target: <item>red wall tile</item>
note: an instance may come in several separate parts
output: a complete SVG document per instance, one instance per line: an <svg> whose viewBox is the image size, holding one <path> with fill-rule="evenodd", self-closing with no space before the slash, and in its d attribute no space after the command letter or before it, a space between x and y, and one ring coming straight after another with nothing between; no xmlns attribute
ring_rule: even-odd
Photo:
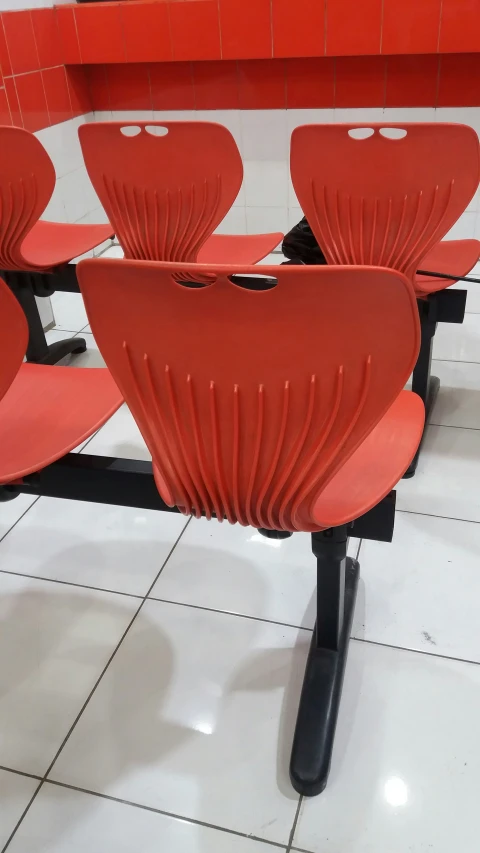
<svg viewBox="0 0 480 853"><path fill-rule="evenodd" d="M45 127L49 126L49 118L41 72L36 70L35 72L21 75L15 78L19 104L22 116L24 128L33 132Z"/></svg>
<svg viewBox="0 0 480 853"><path fill-rule="evenodd" d="M81 62L80 51L76 25L73 8L58 6L55 10L60 37L60 41L63 59L63 62L73 64Z"/></svg>
<svg viewBox="0 0 480 853"><path fill-rule="evenodd" d="M174 2L169 4L170 27L173 58L177 60L198 60L221 59L219 21L219 10L217 0L183 0L183 2Z"/></svg>
<svg viewBox="0 0 480 853"><path fill-rule="evenodd" d="M41 72L49 116L51 125L66 121L72 118L72 111L69 93L64 65L53 68L46 69Z"/></svg>
<svg viewBox="0 0 480 853"><path fill-rule="evenodd" d="M480 53L473 54L447 54L439 57L440 67L438 98L437 105L441 107L458 106L480 106Z"/></svg>
<svg viewBox="0 0 480 853"><path fill-rule="evenodd" d="M119 4L97 3L93 4L79 5L75 7L75 17L80 48L81 59L83 63L112 63L125 61L125 53Z"/></svg>
<svg viewBox="0 0 480 853"><path fill-rule="evenodd" d="M199 62L193 63L193 71L196 109L239 109L239 103L237 61L225 61Z"/></svg>
<svg viewBox="0 0 480 853"><path fill-rule="evenodd" d="M167 3L123 3L120 8L127 62L139 62L164 61L172 59L172 50L170 40L170 29Z"/></svg>
<svg viewBox="0 0 480 853"><path fill-rule="evenodd" d="M479 50L480 44L480 0L443 0L440 32L439 49L440 53L455 52L475 52Z"/></svg>
<svg viewBox="0 0 480 853"><path fill-rule="evenodd" d="M73 116L82 115L92 110L86 68L81 66L69 66L65 68L72 112Z"/></svg>
<svg viewBox="0 0 480 853"><path fill-rule="evenodd" d="M222 53L223 59L272 57L271 0L257 0L251 3L244 0L219 0Z"/></svg>
<svg viewBox="0 0 480 853"><path fill-rule="evenodd" d="M1 87L0 92L0 125L5 126L11 126L12 122L8 102L5 89Z"/></svg>
<svg viewBox="0 0 480 853"><path fill-rule="evenodd" d="M124 65L118 64L108 65L106 69L108 86L110 95L111 110L152 110L152 101L150 88L149 69L147 64L138 64L130 63Z"/></svg>
<svg viewBox="0 0 480 853"><path fill-rule="evenodd" d="M437 51L439 35L441 0L402 0L401 6L397 0L384 0L382 38L382 53L391 54L428 53Z"/></svg>
<svg viewBox="0 0 480 853"><path fill-rule="evenodd" d="M314 1L310 0L272 0L273 53L274 57L308 57L323 56L325 52L325 4L319 0Z"/></svg>
<svg viewBox="0 0 480 853"><path fill-rule="evenodd" d="M52 8L31 9L31 14L35 38L39 60L40 68L47 68L60 65L63 61L63 55L60 41L60 37L55 10Z"/></svg>
<svg viewBox="0 0 480 853"><path fill-rule="evenodd" d="M327 5L326 18L326 54L335 56L376 54L380 53L381 20L382 10L382 0L326 0Z"/></svg>
<svg viewBox="0 0 480 853"><path fill-rule="evenodd" d="M334 70L336 61L332 58L310 58L286 59L287 101L287 108L332 108L334 104L335 81Z"/></svg>
<svg viewBox="0 0 480 853"><path fill-rule="evenodd" d="M286 94L285 61L277 58L277 60L247 60L238 62L239 88L239 101L241 109L284 109L286 105Z"/></svg>
<svg viewBox="0 0 480 853"><path fill-rule="evenodd" d="M95 66L90 66L85 69L86 73L91 104L93 110L100 111L107 111L111 109L109 91L106 73L106 67L103 65L97 65Z"/></svg>
<svg viewBox="0 0 480 853"><path fill-rule="evenodd" d="M357 107L384 107L385 94L386 59L382 57L367 56L363 57L341 57L335 60L335 106L340 108Z"/></svg>
<svg viewBox="0 0 480 853"><path fill-rule="evenodd" d="M387 63L386 107L406 107L435 106L437 98L439 59L437 55L415 55L411 56L388 56Z"/></svg>
<svg viewBox="0 0 480 853"><path fill-rule="evenodd" d="M7 96L13 126L23 127L23 125L14 78L12 77L5 78L5 89Z"/></svg>
<svg viewBox="0 0 480 853"><path fill-rule="evenodd" d="M177 63L173 62L154 64L150 66L150 80L152 97L153 110L187 110L195 108L195 98L192 67L192 63Z"/></svg>
<svg viewBox="0 0 480 853"><path fill-rule="evenodd" d="M7 44L12 68L14 74L19 74L38 69L40 68L31 15L29 10L24 11L8 12L4 12L2 16Z"/></svg>
<svg viewBox="0 0 480 853"><path fill-rule="evenodd" d="M3 23L2 16L0 16L0 64L3 76L10 76L12 73L11 65L8 50L5 36Z"/></svg>

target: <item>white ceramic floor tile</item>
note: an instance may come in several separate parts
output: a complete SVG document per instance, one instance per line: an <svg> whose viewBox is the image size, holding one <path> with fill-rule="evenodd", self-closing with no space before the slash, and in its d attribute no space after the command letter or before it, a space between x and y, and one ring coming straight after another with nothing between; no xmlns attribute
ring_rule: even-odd
<svg viewBox="0 0 480 853"><path fill-rule="evenodd" d="M397 496L397 508L408 511L461 519L471 521L480 521L480 431L429 425L421 452L417 472L412 479L400 481L396 486Z"/></svg>
<svg viewBox="0 0 480 853"><path fill-rule="evenodd" d="M138 600L127 596L95 591L0 573L0 613L1 639L0 648L0 765L39 775L44 774L105 665L138 607Z"/></svg>
<svg viewBox="0 0 480 853"><path fill-rule="evenodd" d="M159 598L271 620L312 629L315 621L315 606L316 562L312 553L310 535L301 532L285 540L267 539L255 529L211 521L192 519L152 591L151 596ZM348 552L354 557L358 548L358 540L351 539Z"/></svg>
<svg viewBox="0 0 480 853"><path fill-rule="evenodd" d="M478 628L478 602L480 598L480 575L478 568L480 549L480 524L399 512L396 516L393 543L383 543L364 540L360 552L361 581L354 620L353 636L372 641L480 662L480 634Z"/></svg>
<svg viewBox="0 0 480 853"><path fill-rule="evenodd" d="M435 335L433 349L433 358L439 360L448 360L468 362L480 362L480 315L472 313L465 315L464 322L460 324L439 323Z"/></svg>
<svg viewBox="0 0 480 853"><path fill-rule="evenodd" d="M480 429L480 364L448 361L432 361L432 374L440 378L441 386L431 417L431 423L438 425L453 426L476 429Z"/></svg>
<svg viewBox="0 0 480 853"><path fill-rule="evenodd" d="M85 327L88 321L83 301L81 294L73 293L68 293L57 291L52 298L52 306L56 324L54 329L61 330L67 330L72 332L76 332Z"/></svg>
<svg viewBox="0 0 480 853"><path fill-rule="evenodd" d="M22 814L27 806L35 790L39 783L37 780L0 769L0 849L2 849L9 838Z"/></svg>
<svg viewBox="0 0 480 853"><path fill-rule="evenodd" d="M42 789L16 834L9 848L9 853L38 853L43 850L52 853L129 853L135 851L142 853L221 853L274 853L275 847L164 815L154 813L138 808L110 801L88 794L59 787L47 783Z"/></svg>
<svg viewBox="0 0 480 853"><path fill-rule="evenodd" d="M77 501L62 500L44 497L40 499L0 544L0 569L8 571L139 595L145 595L186 523L185 517L181 514Z"/></svg>
<svg viewBox="0 0 480 853"><path fill-rule="evenodd" d="M128 408L125 403L97 433L93 439L89 442L84 451L85 454L102 455L123 458L129 458L143 460L151 460L151 456L139 430Z"/></svg>
<svg viewBox="0 0 480 853"><path fill-rule="evenodd" d="M480 667L473 665L369 644L351 642L330 775L326 789L320 796L303 801L293 846L317 853L448 853L454 850L470 853L478 852L478 781L480 774L480 743L478 737L478 720L480 712Z"/></svg>
<svg viewBox="0 0 480 853"><path fill-rule="evenodd" d="M21 494L12 500L5 502L0 502L0 540L6 535L11 528L29 508L37 498L30 496Z"/></svg>
<svg viewBox="0 0 480 853"><path fill-rule="evenodd" d="M93 335L84 331L73 336L63 331L61 331L56 328L46 333L46 337L47 345L71 337L84 337L88 348L85 352L76 354L70 354L57 363L62 366L79 367L105 367L105 363L99 351Z"/></svg>
<svg viewBox="0 0 480 853"><path fill-rule="evenodd" d="M156 601L146 602L52 770L53 779L281 843L287 843L298 800L288 781L288 759L310 633L294 629Z"/></svg>

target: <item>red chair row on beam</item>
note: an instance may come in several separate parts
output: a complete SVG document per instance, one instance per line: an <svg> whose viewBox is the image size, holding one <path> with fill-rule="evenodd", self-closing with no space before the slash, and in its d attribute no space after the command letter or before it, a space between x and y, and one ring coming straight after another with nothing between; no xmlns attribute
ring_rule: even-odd
<svg viewBox="0 0 480 853"><path fill-rule="evenodd" d="M54 191L54 166L38 141L29 133L16 128L0 128L0 142L6 155L0 181L5 196L12 178L21 185L17 198L10 197L3 240L0 234L0 270L20 300L29 322L28 360L52 364L70 352L83 352L86 345L82 338L60 341L47 347L34 296L50 295L56 290L78 290L75 267L67 262L116 233L127 258L174 261L252 264L258 262L276 248L283 235L278 233L255 235L218 235L213 233L233 205L244 177L240 154L231 133L220 125L202 122L112 122L81 125L79 135L87 170L112 225L68 225L38 220ZM433 341L437 322L463 322L467 291L445 289L472 269L480 255L478 240L440 241L464 210L478 185L478 139L472 128L437 123L395 126L322 125L299 127L292 134L291 173L297 196L329 264L374 263L407 271L414 284L421 319L422 343L411 386L425 404L428 422L439 387L439 379L430 375ZM440 270L451 279L417 274L415 269ZM416 250L419 237L424 235L426 250L421 258ZM417 452L405 476L414 476L418 460ZM463 161L456 156L458 150L467 151ZM453 203L445 205L450 186Z"/></svg>
<svg viewBox="0 0 480 853"><path fill-rule="evenodd" d="M178 126L170 123L165 137L143 131L130 138L115 124L81 131L87 167L127 255L169 250L170 261L142 258L84 260L78 264L78 281L91 327L107 366L101 370L22 363L29 335L25 317L12 291L0 280L0 498L7 500L24 493L180 512L255 527L274 539L309 532L317 567L317 617L300 701L290 769L292 784L301 793L314 796L325 788L329 770L359 573L359 563L347 557L348 536L391 541L395 507L393 487L407 470L422 438L425 410L419 394L402 390L418 358L422 336L416 297L431 299L426 290L415 292L415 269L440 240L469 203L479 180L479 145L474 131L459 125L407 125L403 139L386 138L375 125L368 140L353 139L347 126L298 128L292 141L292 175L301 203L331 264L324 266L267 266L260 268L231 261L224 264L192 263L215 225L222 197L235 193L239 180L220 177L221 158L216 154L216 167L197 181L186 168L185 183L136 185L127 170L110 175L107 168L113 157L105 145L89 148L95 133L111 134L119 151L137 139L156 152ZM88 456L70 452L110 417L125 399L151 452L152 462ZM371 144L375 163L369 182L359 166ZM27 176L20 175L10 197L19 192L25 210Z"/></svg>

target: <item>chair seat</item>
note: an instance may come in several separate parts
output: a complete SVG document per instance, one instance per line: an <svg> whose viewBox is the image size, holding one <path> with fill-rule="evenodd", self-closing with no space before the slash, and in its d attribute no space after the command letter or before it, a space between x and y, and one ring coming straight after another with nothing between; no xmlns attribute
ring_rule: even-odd
<svg viewBox="0 0 480 853"><path fill-rule="evenodd" d="M226 235L214 234L208 239L198 253L197 263L234 264L254 264L263 259L277 247L283 239L284 234L276 233L245 235Z"/></svg>
<svg viewBox="0 0 480 853"><path fill-rule="evenodd" d="M8 391L0 402L0 483L6 483L36 471L55 461L76 447L101 427L122 404L123 399L107 368L73 368L24 363Z"/></svg>
<svg viewBox="0 0 480 853"><path fill-rule="evenodd" d="M397 399L374 429L327 486L313 508L313 517L322 529L348 523L366 513L384 498L403 476L415 454L422 436L425 414L423 402L418 395L410 391L402 391Z"/></svg>
<svg viewBox="0 0 480 853"><path fill-rule="evenodd" d="M26 262L32 266L45 270L66 263L79 256L91 250L113 236L114 232L110 224L74 224L58 223L39 220L26 237L22 245L22 254Z"/></svg>
<svg viewBox="0 0 480 853"><path fill-rule="evenodd" d="M442 272L452 275L466 276L478 262L480 255L480 241L472 239L464 240L445 240L438 243L425 257L419 265L421 269ZM420 275L415 276L415 290L420 295L433 293L442 290L455 283L453 280Z"/></svg>

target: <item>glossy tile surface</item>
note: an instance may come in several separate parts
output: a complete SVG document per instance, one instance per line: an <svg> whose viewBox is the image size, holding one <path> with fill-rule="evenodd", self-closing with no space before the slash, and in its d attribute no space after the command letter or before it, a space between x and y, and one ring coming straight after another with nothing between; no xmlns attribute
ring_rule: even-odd
<svg viewBox="0 0 480 853"><path fill-rule="evenodd" d="M310 534L299 534L285 540L268 539L254 529L217 523L202 519L191 521L151 593L151 597L186 603L199 607L211 608L312 629L315 621L315 608L316 562L312 553ZM354 556L358 548L358 540L350 539L350 554Z"/></svg>
<svg viewBox="0 0 480 853"><path fill-rule="evenodd" d="M187 521L182 515L86 502L64 500L42 497L0 544L0 570L41 577L137 595L146 595Z"/></svg>
<svg viewBox="0 0 480 853"><path fill-rule="evenodd" d="M433 350L434 359L480 363L480 315L473 313L466 313L463 324L457 324L439 323L435 336Z"/></svg>
<svg viewBox="0 0 480 853"><path fill-rule="evenodd" d="M440 378L441 386L434 407L431 418L432 424L475 429L480 429L480 363L462 363L451 361L443 361L433 360L432 365L432 374Z"/></svg>
<svg viewBox="0 0 480 853"><path fill-rule="evenodd" d="M95 435L89 442L84 452L88 454L147 460L151 461L151 456L140 432L126 404L124 404Z"/></svg>
<svg viewBox="0 0 480 853"><path fill-rule="evenodd" d="M58 787L47 783L42 789L9 848L9 853L37 853L44 850L50 853L75 853L88 850L92 853L117 853L125 851L140 851L144 853L157 853L164 850L173 853L230 853L267 853L282 849L182 820L121 804L80 792Z"/></svg>
<svg viewBox="0 0 480 853"><path fill-rule="evenodd" d="M480 595L480 576L478 570L480 547L480 525L455 520L398 512L396 516L393 543L382 543L364 540L360 549L361 583L354 619L353 636L370 641L480 662L480 634L478 628L478 602Z"/></svg>
<svg viewBox="0 0 480 853"><path fill-rule="evenodd" d="M310 634L296 629L151 600L145 604L51 772L53 779L224 827L249 833L286 845L298 801L288 782L288 756L302 675Z"/></svg>
<svg viewBox="0 0 480 853"><path fill-rule="evenodd" d="M400 481L397 485L397 509L480 522L480 431L430 425L427 430L416 474L413 479Z"/></svg>
<svg viewBox="0 0 480 853"><path fill-rule="evenodd" d="M6 574L0 572L0 620L2 639L0 646L0 765L29 773L44 775L50 763L138 607L138 599Z"/></svg>
<svg viewBox="0 0 480 853"><path fill-rule="evenodd" d="M6 502L0 502L0 540L4 537L13 526L29 508L35 500L35 497L21 494L14 499Z"/></svg>
<svg viewBox="0 0 480 853"><path fill-rule="evenodd" d="M15 773L0 769L0 849L2 849L6 843L39 784L38 780L19 775Z"/></svg>
<svg viewBox="0 0 480 853"><path fill-rule="evenodd" d="M480 745L477 734L480 705L480 666L361 643L353 642L350 647L329 782L325 791L319 797L304 800L295 833L294 846L315 853L404 853L409 850L448 853L453 849L474 853L478 849L477 790L480 767Z"/></svg>

